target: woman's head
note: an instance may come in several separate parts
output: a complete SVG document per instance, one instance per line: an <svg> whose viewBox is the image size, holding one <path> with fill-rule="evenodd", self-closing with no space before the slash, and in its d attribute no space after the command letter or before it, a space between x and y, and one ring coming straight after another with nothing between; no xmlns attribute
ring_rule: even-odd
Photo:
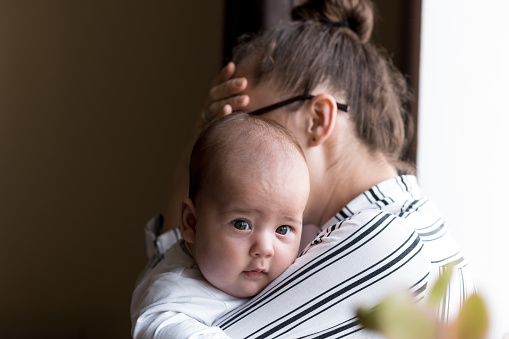
<svg viewBox="0 0 509 339"><path fill-rule="evenodd" d="M373 6L369 0L322 0L320 1L309 1L294 9L292 13L293 23L274 28L252 38L248 38L240 42L234 53L234 62L240 66L249 65L251 86L269 86L280 94L283 99L297 95L310 93L319 88L325 88L337 100L350 106L349 118L357 137L372 154L379 153L397 167L407 139L408 116L404 107L408 98L405 80L381 51L369 42L373 26ZM298 109L297 102L292 108Z"/></svg>

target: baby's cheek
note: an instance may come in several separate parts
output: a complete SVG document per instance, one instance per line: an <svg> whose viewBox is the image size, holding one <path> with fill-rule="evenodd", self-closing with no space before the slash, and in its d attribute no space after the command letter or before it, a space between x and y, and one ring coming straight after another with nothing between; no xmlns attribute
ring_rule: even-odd
<svg viewBox="0 0 509 339"><path fill-rule="evenodd" d="M278 263L274 278L278 277L281 274L293 263L296 257L297 256L292 253L288 253L281 258Z"/></svg>
<svg viewBox="0 0 509 339"><path fill-rule="evenodd" d="M230 275L228 271L228 267L224 265L218 265L218 263L210 263L203 268L200 267L202 273L206 280L216 287L220 289L224 289L226 287L230 284L229 279Z"/></svg>

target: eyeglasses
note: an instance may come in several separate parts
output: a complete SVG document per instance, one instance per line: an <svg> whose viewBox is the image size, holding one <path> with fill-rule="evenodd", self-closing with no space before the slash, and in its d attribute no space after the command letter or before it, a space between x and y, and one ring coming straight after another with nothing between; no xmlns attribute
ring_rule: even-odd
<svg viewBox="0 0 509 339"><path fill-rule="evenodd" d="M308 94L302 94L304 95L299 95L282 101L262 108L256 110L248 113L248 114L253 115L261 115L288 105L297 101L313 99L314 95ZM337 103L337 108L342 111L347 112L349 111L349 105L341 104L342 103Z"/></svg>

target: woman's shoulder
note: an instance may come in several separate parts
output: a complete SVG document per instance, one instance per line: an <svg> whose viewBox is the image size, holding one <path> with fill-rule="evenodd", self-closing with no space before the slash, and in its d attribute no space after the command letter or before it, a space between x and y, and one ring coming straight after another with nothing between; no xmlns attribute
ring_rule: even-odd
<svg viewBox="0 0 509 339"><path fill-rule="evenodd" d="M305 251L311 247L323 243L333 244L338 246L359 247L364 247L365 251L376 252L383 248L395 248L399 246L403 246L416 247L421 245L419 236L406 220L392 213L383 210L369 209L361 211L326 228L321 231Z"/></svg>
<svg viewBox="0 0 509 339"><path fill-rule="evenodd" d="M409 229L407 220L390 211L373 209L364 209L347 218L342 220L338 220L338 222L328 227L325 231L326 234L334 231L337 229L349 230L349 232L356 233L400 232L407 234L413 231Z"/></svg>
<svg viewBox="0 0 509 339"><path fill-rule="evenodd" d="M407 225L406 221L391 213L381 210L372 209L362 211L333 225L321 232L305 250L299 259L301 263L330 260L339 263L342 268L349 267L341 274L349 278L368 272L376 287L375 291L388 291L394 288L410 288L417 291L425 286L431 267L428 253L417 232Z"/></svg>

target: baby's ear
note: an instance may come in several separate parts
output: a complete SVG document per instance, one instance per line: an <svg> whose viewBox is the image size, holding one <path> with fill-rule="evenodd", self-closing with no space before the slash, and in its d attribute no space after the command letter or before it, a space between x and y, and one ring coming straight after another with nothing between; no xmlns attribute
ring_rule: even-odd
<svg viewBox="0 0 509 339"><path fill-rule="evenodd" d="M182 236L184 240L188 243L194 243L196 234L196 212L194 204L189 198L185 198L181 203L180 218L180 227Z"/></svg>

